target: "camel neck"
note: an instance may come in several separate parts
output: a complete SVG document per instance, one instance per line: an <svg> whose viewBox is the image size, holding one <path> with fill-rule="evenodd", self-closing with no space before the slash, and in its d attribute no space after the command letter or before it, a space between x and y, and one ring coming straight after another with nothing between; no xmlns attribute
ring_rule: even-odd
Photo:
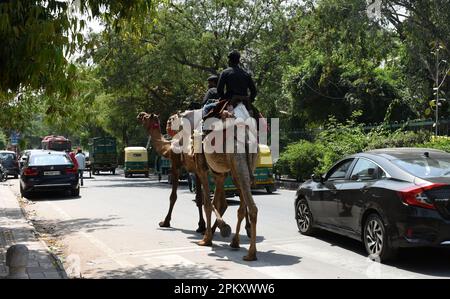
<svg viewBox="0 0 450 299"><path fill-rule="evenodd" d="M170 152L171 142L164 138L159 128L150 128L149 127L148 132L151 137L151 142L153 147L158 154L163 156L166 157L169 155Z"/></svg>

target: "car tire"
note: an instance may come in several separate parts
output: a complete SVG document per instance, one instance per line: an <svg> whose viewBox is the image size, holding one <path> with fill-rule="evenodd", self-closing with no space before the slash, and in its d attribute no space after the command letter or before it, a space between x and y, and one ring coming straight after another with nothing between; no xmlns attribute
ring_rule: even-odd
<svg viewBox="0 0 450 299"><path fill-rule="evenodd" d="M18 175L16 175L18 174L14 175L14 179L18 179Z"/></svg>
<svg viewBox="0 0 450 299"><path fill-rule="evenodd" d="M299 232L303 235L307 235L309 236L314 234L315 233L315 229L313 226L313 216L310 210L307 202L306 199L302 198L300 199L299 199L296 205L296 221Z"/></svg>
<svg viewBox="0 0 450 299"><path fill-rule="evenodd" d="M377 214L373 213L368 216L364 224L363 231L363 242L370 259L377 262L383 263L387 261L391 260L395 258L398 252L398 248L392 246L389 239L384 223L381 217Z"/></svg>
<svg viewBox="0 0 450 299"><path fill-rule="evenodd" d="M267 193L270 194L271 194L275 191L273 186L266 186L265 188Z"/></svg>
<svg viewBox="0 0 450 299"><path fill-rule="evenodd" d="M112 173L114 176L116 172L115 173L115 169L114 170L113 168Z"/></svg>
<svg viewBox="0 0 450 299"><path fill-rule="evenodd" d="M29 199L31 197L31 193L24 190L21 184L20 185L20 193L23 198L25 198Z"/></svg>
<svg viewBox="0 0 450 299"><path fill-rule="evenodd" d="M78 186L76 189L72 189L71 192L71 196L75 197L79 197L80 193L80 189Z"/></svg>

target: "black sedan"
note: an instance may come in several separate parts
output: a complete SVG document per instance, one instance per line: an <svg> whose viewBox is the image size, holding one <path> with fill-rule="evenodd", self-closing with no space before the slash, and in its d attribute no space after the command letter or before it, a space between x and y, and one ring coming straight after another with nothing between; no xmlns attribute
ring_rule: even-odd
<svg viewBox="0 0 450 299"><path fill-rule="evenodd" d="M19 174L19 166L16 153L12 151L0 151L0 162L6 170L8 175L13 176L17 179Z"/></svg>
<svg viewBox="0 0 450 299"><path fill-rule="evenodd" d="M399 247L440 246L450 245L450 154L439 150L412 148L396 148L375 150L350 156L338 162L323 176L314 177L300 186L295 202L296 221L300 233L311 236L316 228L324 229L362 241L371 259L382 262L395 257Z"/></svg>
<svg viewBox="0 0 450 299"><path fill-rule="evenodd" d="M21 171L20 184L20 192L23 197L29 197L34 192L44 191L65 190L70 192L72 196L79 196L80 188L78 171L68 155L64 152L43 150L39 151L31 151L28 156Z"/></svg>

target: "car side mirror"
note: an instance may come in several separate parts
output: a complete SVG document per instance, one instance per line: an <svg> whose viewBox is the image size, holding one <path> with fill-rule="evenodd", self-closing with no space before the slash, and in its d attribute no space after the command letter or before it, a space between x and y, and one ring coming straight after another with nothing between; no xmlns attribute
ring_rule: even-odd
<svg viewBox="0 0 450 299"><path fill-rule="evenodd" d="M324 179L323 175L313 174L311 176L312 181L319 183L324 183Z"/></svg>
<svg viewBox="0 0 450 299"><path fill-rule="evenodd" d="M350 179L353 181L355 181L359 180L359 176L356 174L354 175L352 175Z"/></svg>

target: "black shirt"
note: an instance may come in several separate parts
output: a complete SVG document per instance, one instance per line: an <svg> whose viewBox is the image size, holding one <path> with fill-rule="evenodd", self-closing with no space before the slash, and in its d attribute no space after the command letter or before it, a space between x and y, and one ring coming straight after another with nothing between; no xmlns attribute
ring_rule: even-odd
<svg viewBox="0 0 450 299"><path fill-rule="evenodd" d="M255 98L257 93L255 85L252 78L250 74L238 66L229 67L222 72L219 78L217 90L219 97L225 99L231 99L233 95L248 96L248 90L250 90L250 102L253 102ZM225 86L226 88L226 92L224 92Z"/></svg>
<svg viewBox="0 0 450 299"><path fill-rule="evenodd" d="M219 99L219 95L218 94L217 89L218 88L214 87L209 89L208 90L205 95L203 99L202 106L204 106L207 102L208 100L213 99Z"/></svg>

